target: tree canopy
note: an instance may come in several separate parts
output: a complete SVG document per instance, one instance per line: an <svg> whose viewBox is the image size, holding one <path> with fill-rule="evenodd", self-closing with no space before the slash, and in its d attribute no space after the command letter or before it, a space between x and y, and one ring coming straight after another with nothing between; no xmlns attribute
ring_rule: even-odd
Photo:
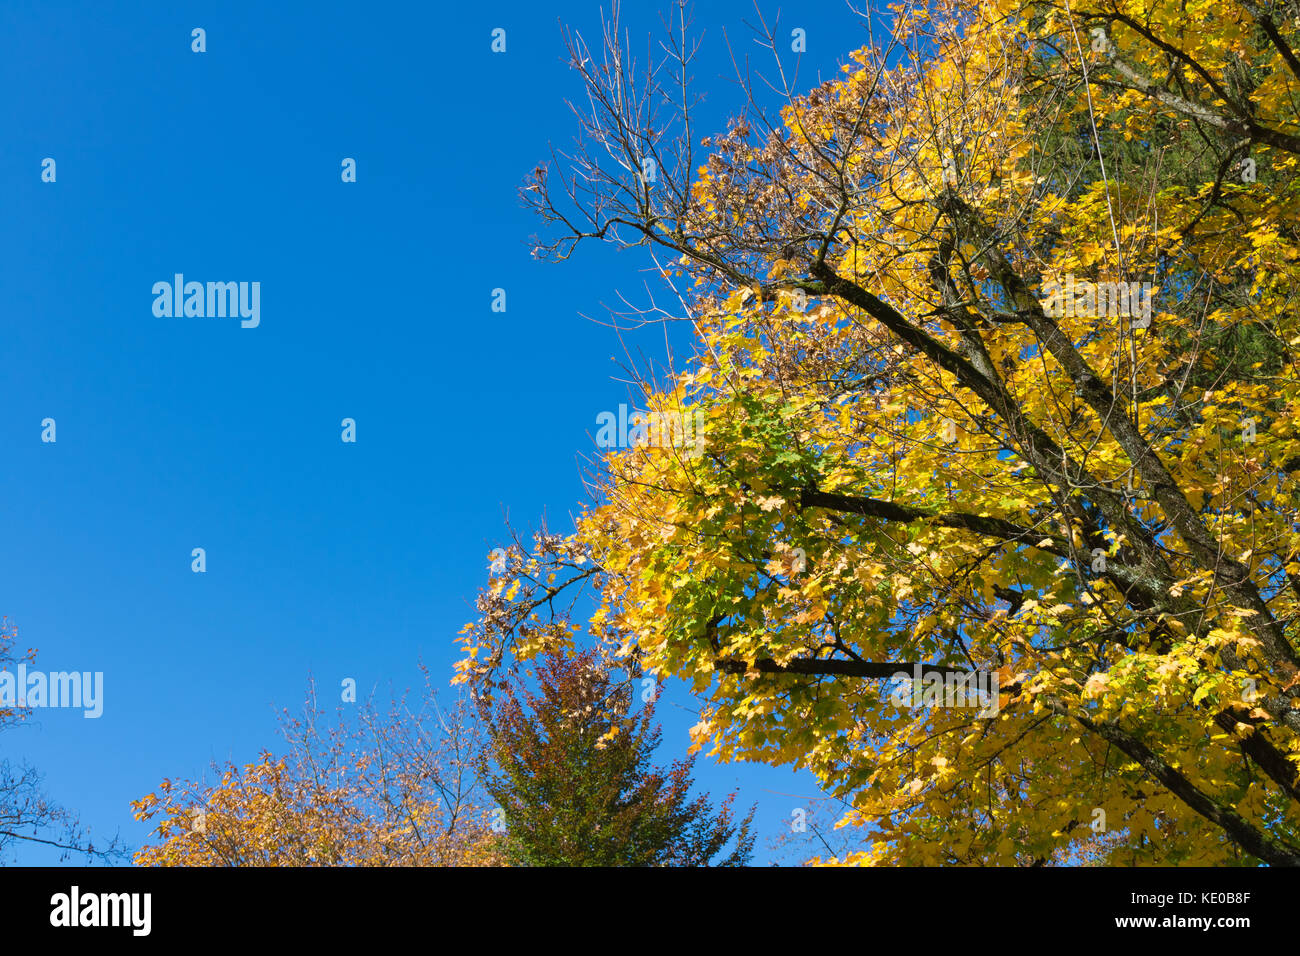
<svg viewBox="0 0 1300 956"><path fill-rule="evenodd" d="M157 790L132 803L137 820L151 822L157 842L139 849L134 863L146 866L482 866L502 862L477 774L482 735L470 702L463 698L441 707L426 672L425 692L413 699L407 694L382 709L373 697L330 715L319 703L313 684L301 716L282 715L281 729L286 742L279 757L268 749L243 767L230 763L214 766L214 781L162 781Z"/></svg>
<svg viewBox="0 0 1300 956"><path fill-rule="evenodd" d="M773 85L784 101L770 110L755 87L731 126L702 137L694 125L689 26L674 17L665 62L635 72L615 21L595 49L571 35L572 61L584 90L579 149L539 168L523 193L545 222L539 255L568 258L592 240L642 248L680 300L695 343L675 374L643 381L646 409L703 422L696 443L647 440L601 455L592 498L569 533L512 545L467 628L460 680L489 683L498 668L571 643L583 629L611 663L686 681L703 703L695 738L718 756L810 768L829 793L847 800L864 848L839 861L863 864L1300 864L1300 486L1297 282L1300 278L1300 28L1293 5L1265 0L1092 0L936 2L898 9L891 34L849 55L841 77L799 93L778 60ZM987 693L975 707L912 694L902 672L928 689L979 674ZM595 595L595 613L576 615L576 592Z"/></svg>

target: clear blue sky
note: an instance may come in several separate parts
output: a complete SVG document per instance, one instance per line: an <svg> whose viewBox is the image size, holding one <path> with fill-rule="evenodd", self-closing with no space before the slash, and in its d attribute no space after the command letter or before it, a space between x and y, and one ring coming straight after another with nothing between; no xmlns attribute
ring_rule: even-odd
<svg viewBox="0 0 1300 956"><path fill-rule="evenodd" d="M213 759L246 761L275 740L275 707L299 705L310 672L322 683L418 685L417 658L450 677L456 636L487 573L487 552L502 541L503 516L524 527L545 513L560 531L582 494L579 458L592 452L596 415L630 399L618 376L622 351L611 330L581 319L641 289L640 255L592 249L559 266L532 261L526 239L540 228L516 198L523 176L576 129L563 99L580 91L562 60L559 18L595 36L597 3L73 3L8 0L0 8L0 170L0 358L3 362L0 604L43 669L104 672L104 716L48 709L0 741L0 754L39 765L51 797L79 811L99 837L118 831L135 847L148 837L127 806L167 777L198 777ZM695 4L705 42L696 79L709 96L699 134L714 132L738 102L723 35L753 53L750 0ZM152 285L177 273L198 281L260 281L260 326L243 330L237 319L154 317ZM760 861L812 778L759 766L716 766L701 758L696 780L716 796L739 784L743 803L760 802ZM866 33L848 6L831 1L784 8L780 23L808 31L800 85L827 77ZM684 751L693 714L665 705L663 759ZM634 37L656 24L660 6L640 2L624 18ZM54 863L54 854L24 847L19 862ZM357 159L358 182L340 182L342 158ZM342 418L357 420L357 444L340 441ZM507 30L507 53L490 52L492 28ZM507 313L489 310L494 287L507 289ZM41 443L41 421L57 420L57 444ZM192 28L206 29L207 53L191 52ZM206 549L207 573L190 571L194 547ZM57 182L41 182L43 158L57 160ZM657 356L661 334L631 340Z"/></svg>

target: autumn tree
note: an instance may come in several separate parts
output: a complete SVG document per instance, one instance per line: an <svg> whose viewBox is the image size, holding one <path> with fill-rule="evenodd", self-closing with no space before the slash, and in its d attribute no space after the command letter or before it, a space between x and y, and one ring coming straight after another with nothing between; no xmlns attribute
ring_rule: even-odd
<svg viewBox="0 0 1300 956"><path fill-rule="evenodd" d="M44 789L40 772L29 764L0 759L0 855L6 854L21 844L39 845L57 850L61 859L82 855L87 862L114 862L126 854L116 837L106 843L96 843L75 813L52 800ZM30 664L35 660L35 650L19 651L16 644L18 633L16 625L7 619L0 621L0 669L13 676L12 668L21 663ZM0 730L14 730L31 718L32 710L21 697L25 689L14 685L14 699L0 702Z"/></svg>
<svg viewBox="0 0 1300 956"><path fill-rule="evenodd" d="M518 675L495 694L480 697L492 742L490 753L495 770L484 784L504 811L505 851L515 864L535 866L743 866L750 860L754 840L751 830L753 811L738 821L732 812L733 792L715 813L706 794L691 797L693 757L677 760L665 771L651 763L662 733L653 720L653 701L631 714L632 685L611 675L592 650L575 653L549 652L537 661L534 690Z"/></svg>
<svg viewBox="0 0 1300 956"><path fill-rule="evenodd" d="M135 856L136 865L189 866L438 866L497 865L501 862L477 775L482 738L472 705L465 697L441 707L426 671L424 692L413 700L408 693L382 707L373 696L361 702L341 705L333 716L320 705L313 685L301 716L282 714L283 753L262 752L254 763L214 766L215 781L163 782L156 791L133 803L136 819L152 822L158 843L142 848Z"/></svg>
<svg viewBox="0 0 1300 956"><path fill-rule="evenodd" d="M1294 4L1264 0L942 0L897 9L891 32L848 54L841 77L796 91L773 24L757 37L774 57L768 86L753 82L733 124L704 137L693 127L690 23L675 13L663 62L634 64L614 17L596 46L567 37L579 86L580 146L539 169L522 194L546 223L538 254L566 258L591 241L641 247L680 300L696 345L672 376L644 377L646 408L703 417L701 442L650 441L603 455L574 533L512 548L468 629L461 679L482 682L509 660L531 657L573 634L570 593L589 587L599 604L586 626L608 659L688 681L703 701L698 737L722 757L809 767L871 839L854 864L1300 864L1300 485L1300 368L1300 234L1300 25ZM911 692L970 681L984 681L977 706Z"/></svg>

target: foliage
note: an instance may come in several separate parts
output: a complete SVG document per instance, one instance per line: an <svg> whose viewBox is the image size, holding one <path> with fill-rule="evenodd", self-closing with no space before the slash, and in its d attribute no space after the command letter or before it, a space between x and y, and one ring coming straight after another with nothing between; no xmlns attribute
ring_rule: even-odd
<svg viewBox="0 0 1300 956"><path fill-rule="evenodd" d="M666 46L671 62L636 85L616 28L606 33L603 57L572 37L573 61L592 103L579 152L537 172L525 193L551 231L538 250L562 258L592 239L647 247L693 323L696 349L676 379L644 384L648 408L704 416L702 449L650 443L604 455L593 500L572 533L513 547L467 629L460 679L484 683L501 666L570 642L579 625L558 600L589 586L600 604L586 625L610 662L686 680L705 703L696 738L722 757L809 767L872 841L847 861L866 864L1300 864L1300 525L1299 346L1300 32L1293 5L1245 0L1093 0L962 4L941 0L898 10L892 37L851 54L841 77L786 100L774 120L754 98L723 135L699 139L686 96L666 79L690 74L684 24ZM972 672L998 675L997 708L900 704L900 671L933 683ZM1150 283L1150 313L1117 299L1115 283ZM653 185L636 174L650 156L660 172ZM1084 293L1064 308L1057 289Z"/></svg>
<svg viewBox="0 0 1300 956"><path fill-rule="evenodd" d="M498 769L484 784L505 811L507 855L521 866L739 866L747 863L752 852L751 813L737 822L730 809L736 794L728 795L715 815L706 794L690 798L692 759L677 760L667 772L653 767L651 760L662 733L653 723L653 702L629 715L632 694L628 682L616 683L591 650L573 655L550 653L541 658L536 670L537 690L530 690L522 679L504 683L500 696L481 699L493 742L492 756Z"/></svg>
<svg viewBox="0 0 1300 956"><path fill-rule="evenodd" d="M216 784L162 782L157 791L133 802L136 819L153 821L158 843L137 852L136 865L187 866L394 866L497 865L500 859L474 771L481 742L471 706L463 699L447 710L439 707L426 677L426 693L415 711L404 697L383 713L372 699L357 705L356 719L350 722L342 709L332 724L311 691L303 717L282 719L288 752L278 758L267 750L247 766L214 766Z"/></svg>

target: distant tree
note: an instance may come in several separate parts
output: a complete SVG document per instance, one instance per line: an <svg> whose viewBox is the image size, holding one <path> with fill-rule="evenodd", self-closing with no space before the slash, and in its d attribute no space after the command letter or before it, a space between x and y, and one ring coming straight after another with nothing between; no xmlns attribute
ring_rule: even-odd
<svg viewBox="0 0 1300 956"><path fill-rule="evenodd" d="M40 772L28 764L0 758L0 860L4 859L15 846L25 843L45 846L59 850L61 860L83 853L88 861L99 860L109 863L125 854L116 836L110 843L96 845L80 822L77 814L51 801L42 788ZM16 652L17 627L7 620L0 621L0 671L20 662L31 663L35 656L34 651ZM0 729L15 728L30 716L30 708L21 705L21 701L14 701L12 707L0 702Z"/></svg>
<svg viewBox="0 0 1300 956"><path fill-rule="evenodd" d="M630 715L631 685L614 681L593 650L570 653L550 653L539 659L535 673L537 690L530 690L518 673L513 682L500 682L500 698L480 697L497 771L484 774L485 788L502 806L508 830L503 850L517 866L745 866L751 858L754 839L750 829L754 810L738 822L733 813L734 793L728 796L715 814L706 794L691 798L693 756L674 762L669 770L655 768L650 761L662 734L653 720L653 703Z"/></svg>
<svg viewBox="0 0 1300 956"><path fill-rule="evenodd" d="M450 707L439 707L426 673L426 691L412 708L405 697L383 710L370 699L358 704L355 717L342 712L331 722L311 690L302 718L283 717L284 753L278 757L265 750L254 764L215 766L215 784L162 782L157 791L133 803L136 819L154 822L158 844L144 847L135 856L136 865L191 866L482 866L501 862L475 773L479 764L480 730L472 706L463 697Z"/></svg>

